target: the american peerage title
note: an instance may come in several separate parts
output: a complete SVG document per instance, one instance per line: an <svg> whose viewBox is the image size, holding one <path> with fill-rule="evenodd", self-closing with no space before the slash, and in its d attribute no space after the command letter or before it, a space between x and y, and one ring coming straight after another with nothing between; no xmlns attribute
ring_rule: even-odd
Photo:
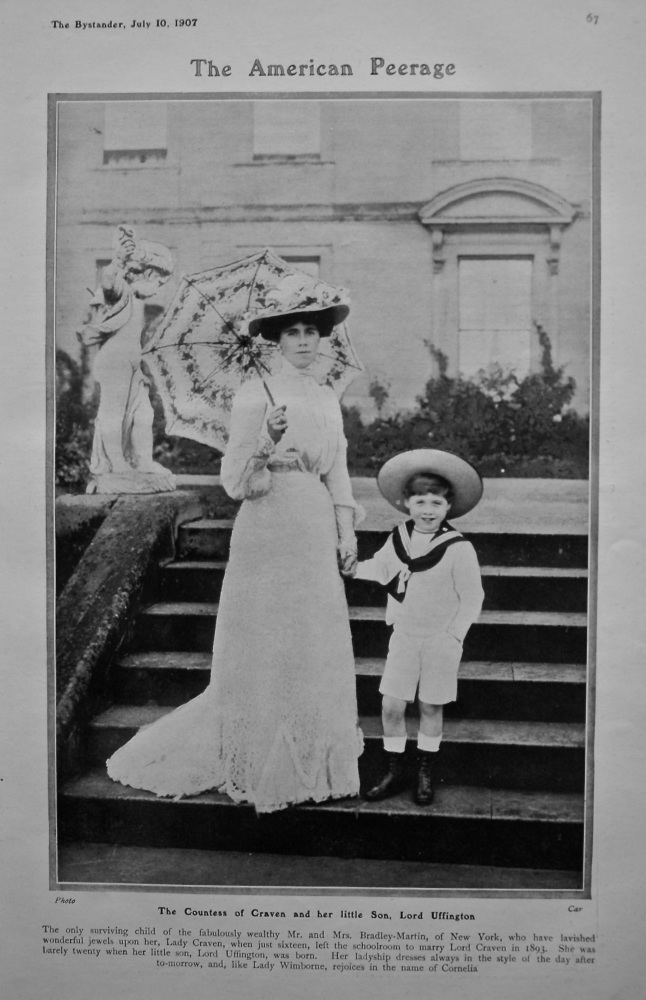
<svg viewBox="0 0 646 1000"><path fill-rule="evenodd" d="M272 79L280 77L355 77L355 70L351 63L330 63L309 58L305 62L275 63L256 58L243 71L245 75L257 79ZM392 61L380 55L370 57L369 61L361 65L361 74L376 77L425 77L436 80L454 76L458 70L454 62L428 62L422 61L400 62ZM197 30L199 18L180 18L174 19L158 18L153 20L110 21L64 21L56 18L50 21L51 27L58 30L103 31L125 30L154 31L162 29ZM189 60L195 77L228 78L238 75L231 64L206 57L196 57Z"/></svg>
<svg viewBox="0 0 646 1000"><path fill-rule="evenodd" d="M310 58L305 62L283 64L265 62L257 57L245 73L252 78L298 77L348 77L356 75L351 63L326 63ZM456 65L452 63L438 62L434 63L420 62L411 62L403 63L391 62L381 56L372 56L366 66L368 76L411 76L428 77L437 80L456 75ZM194 58L189 61L196 77L230 77L235 75L231 65L213 61L209 58Z"/></svg>

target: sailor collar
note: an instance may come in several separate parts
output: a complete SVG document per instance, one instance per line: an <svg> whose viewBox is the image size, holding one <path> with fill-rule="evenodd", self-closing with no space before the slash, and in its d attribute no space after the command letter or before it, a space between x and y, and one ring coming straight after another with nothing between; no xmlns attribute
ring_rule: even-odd
<svg viewBox="0 0 646 1000"><path fill-rule="evenodd" d="M408 583L413 573L421 572L434 567L441 561L448 547L456 543L465 541L464 536L448 522L444 521L429 543L427 550L421 556L411 557L411 539L414 528L414 521L408 520L394 529L391 536L395 553L400 562L404 564L404 568L391 580L386 589L393 598L400 602L404 599Z"/></svg>

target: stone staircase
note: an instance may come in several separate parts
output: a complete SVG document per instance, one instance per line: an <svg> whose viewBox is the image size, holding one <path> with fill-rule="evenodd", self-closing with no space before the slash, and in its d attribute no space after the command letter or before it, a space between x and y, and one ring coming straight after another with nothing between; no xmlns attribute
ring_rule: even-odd
<svg viewBox="0 0 646 1000"><path fill-rule="evenodd" d="M270 871L291 855L296 886L305 856L313 862L307 885L470 885L581 889L583 882L586 690L587 537L582 533L464 530L476 547L482 568L486 599L482 615L467 637L460 673L458 701L447 708L436 799L432 807L416 807L409 792L380 803L347 800L297 808L261 816L215 792L174 802L116 784L106 777L104 762L134 731L202 691L208 682L212 641L232 522L200 519L180 527L174 559L161 565L149 605L142 608L111 677L112 705L92 720L86 730L85 771L61 789L59 817L59 881L79 881L77 859L105 844L104 857L120 851L135 865L121 880L156 882L151 855L159 858L157 869L168 871L168 858L173 856L172 875L159 880L194 885L196 876L182 873L183 860L195 869L195 852L203 852L202 873L214 870L210 884L277 884ZM346 582L355 655L358 701L366 748L360 762L362 781L367 786L378 776L381 744L379 681L388 645L383 588L365 581ZM382 544L386 531L369 520L359 532L360 559L368 557ZM411 755L418 721L412 709L408 722ZM258 859L255 868L246 863L243 883L235 858ZM354 859L352 883L347 879L348 859Z"/></svg>

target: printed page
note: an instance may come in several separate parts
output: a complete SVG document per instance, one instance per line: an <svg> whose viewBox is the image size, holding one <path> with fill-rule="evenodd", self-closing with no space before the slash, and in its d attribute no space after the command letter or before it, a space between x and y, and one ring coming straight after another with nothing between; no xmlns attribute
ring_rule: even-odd
<svg viewBox="0 0 646 1000"><path fill-rule="evenodd" d="M3 986L10 997L159 997L388 996L633 998L639 996L644 812L638 789L644 695L642 676L641 369L640 261L644 258L643 15L640 4L417 2L193 2L190 8L119 0L82 10L67 0L33 10L10 0L3 15L3 444L2 618L5 688L2 711ZM419 801L418 768L431 739L429 717L411 703L403 783L389 799L365 796L383 776L380 676L387 653L386 594L373 566L339 587L337 567L316 553L337 546L336 505L342 564L355 500L366 516L356 533L365 566L410 508L410 496L377 487L376 472L395 452L464 454L483 476L451 458L432 468L451 483L454 525L477 551L486 599L479 620L440 648L447 686L396 687L400 697L447 704L432 801ZM266 756L266 785L286 771L298 793L270 787L257 811L217 769L221 747L230 739L244 758L279 704L289 722ZM266 433L231 545L231 528L244 492L219 470L238 389L259 429L288 425L284 448ZM338 733L355 718L355 687L364 746L359 762L362 794L340 773L356 752L333 736L323 779L298 760L298 729L310 750L318 718ZM272 339L264 315L292 314L317 342L316 375L308 389L285 380L284 331ZM397 579L388 608L412 596L421 577L460 564L461 544L442 546ZM214 628L221 659L245 652L236 698L263 708L234 716L217 666L209 683ZM342 400L348 451L337 465L312 452L312 439L339 434L332 388ZM276 648L302 660L287 693L275 685ZM432 662L427 633L392 666L399 685L413 655ZM149 723L142 757L107 759ZM190 760L202 784L157 767L160 759ZM333 316L334 330L306 323L315 300ZM456 613L444 587L428 620ZM355 498L344 492L346 457ZM238 717L254 720L241 740Z"/></svg>

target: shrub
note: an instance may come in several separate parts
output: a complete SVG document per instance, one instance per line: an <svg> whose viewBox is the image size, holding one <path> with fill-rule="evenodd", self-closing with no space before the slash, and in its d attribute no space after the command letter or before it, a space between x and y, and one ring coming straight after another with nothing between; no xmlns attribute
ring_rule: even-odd
<svg viewBox="0 0 646 1000"><path fill-rule="evenodd" d="M80 365L63 350L57 349L56 354L56 439L55 462L55 484L57 492L84 492L89 476L89 462L91 454L93 433L93 421L96 410L95 400L83 401L83 377Z"/></svg>
<svg viewBox="0 0 646 1000"><path fill-rule="evenodd" d="M413 412L384 416L389 388L374 378L369 391L378 409L378 417L365 425L357 407L343 408L348 450L348 467L354 475L375 475L382 464L395 453L416 448L437 447L460 455L473 463L484 476L587 478L588 472L589 420L568 409L576 387L573 379L566 376L563 367L554 367L549 336L537 325L541 354L541 370L520 379L513 372L496 365L473 380L449 376L446 356L431 345L427 345L438 372L428 380ZM68 355L59 349L56 355L56 487L59 492L83 492L88 480L96 400L84 401L82 368ZM216 450L187 439L165 435L161 404L153 389L151 398L155 412L154 433L154 458L176 473L219 474L220 455Z"/></svg>
<svg viewBox="0 0 646 1000"><path fill-rule="evenodd" d="M458 454L474 464L486 476L585 478L588 472L589 419L567 409L575 390L574 379L566 376L563 367L554 368L549 337L538 324L536 328L541 348L541 371L519 379L514 372L497 365L472 380L448 376L447 357L431 345L427 345L439 371L426 384L414 412L387 417L380 416L365 426L356 408L344 410L349 464L352 473L374 475L383 462L397 452L420 447L435 447Z"/></svg>

